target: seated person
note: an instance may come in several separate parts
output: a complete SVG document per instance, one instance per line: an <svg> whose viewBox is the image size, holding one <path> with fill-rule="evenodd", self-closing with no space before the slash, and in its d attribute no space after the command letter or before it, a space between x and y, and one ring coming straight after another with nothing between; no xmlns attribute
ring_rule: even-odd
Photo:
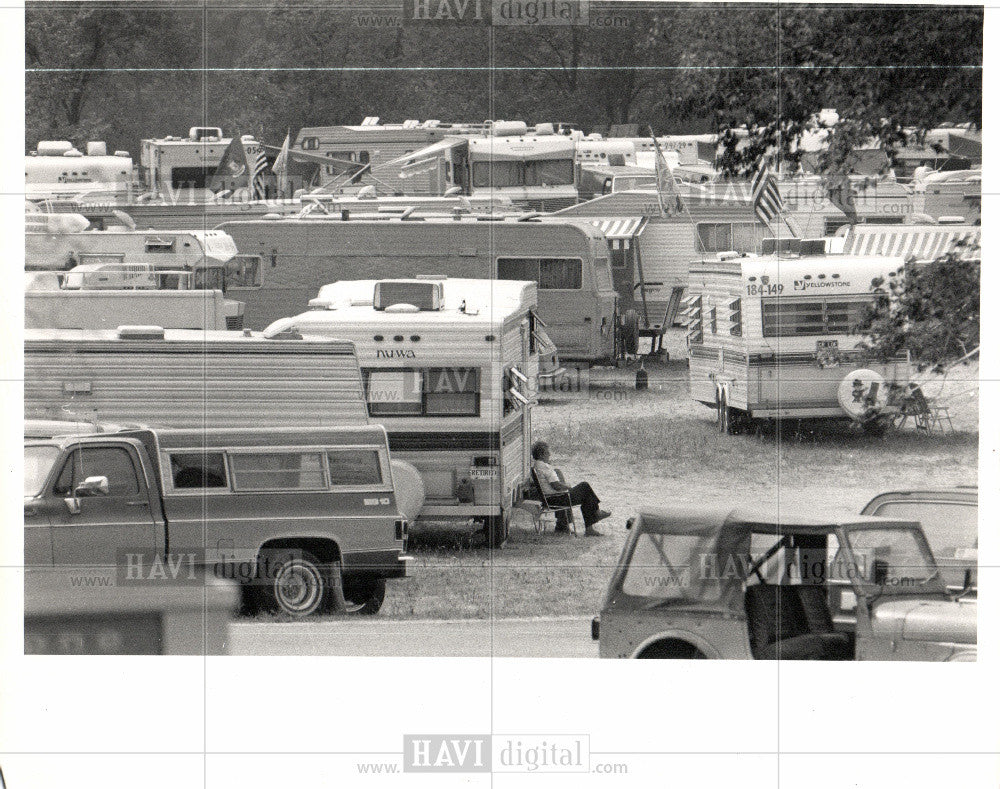
<svg viewBox="0 0 1000 789"><path fill-rule="evenodd" d="M560 472L551 465L550 449L545 441L538 441L532 446L533 469L545 496L568 491L571 504L580 506L584 519L586 536L598 536L602 534L594 528L594 524L610 516L611 513L598 508L600 501L588 482L581 482L571 487L566 484ZM568 525L562 519L556 526L556 532L568 532Z"/></svg>

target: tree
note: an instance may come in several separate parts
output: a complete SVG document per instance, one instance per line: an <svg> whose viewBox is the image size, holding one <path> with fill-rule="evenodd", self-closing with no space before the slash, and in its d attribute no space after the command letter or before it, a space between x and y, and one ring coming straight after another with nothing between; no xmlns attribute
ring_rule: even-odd
<svg viewBox="0 0 1000 789"><path fill-rule="evenodd" d="M980 256L966 244L960 243L950 252L930 263L908 262L897 275L878 279L873 282L877 298L862 318L856 330L867 336L861 348L880 358L889 358L907 350L921 371L928 368L940 371L950 364L967 357L980 346L980 287L981 265Z"/></svg>

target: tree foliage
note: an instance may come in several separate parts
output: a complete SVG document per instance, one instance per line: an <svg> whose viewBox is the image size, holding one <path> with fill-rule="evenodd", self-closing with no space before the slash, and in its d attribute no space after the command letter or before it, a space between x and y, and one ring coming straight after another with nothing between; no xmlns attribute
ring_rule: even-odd
<svg viewBox="0 0 1000 789"><path fill-rule="evenodd" d="M864 134L881 130L883 117L893 127L981 119L982 9L977 7L748 4L603 5L590 11L615 18L612 26L488 26L481 24L405 24L395 27L362 27L363 1L342 10L284 0L224 3L157 5L29 2L26 12L26 143L59 136L79 142L103 134L114 147L136 151L141 137L181 132L191 125L222 125L227 132L257 133L275 142L303 125L355 123L368 114L391 120L435 117L447 121L498 118L567 122L587 131L617 123L651 124L658 133L708 133L745 124L762 138L751 154L777 147L782 156L795 156L793 141L820 107L835 107ZM743 151L733 166L747 167Z"/></svg>
<svg viewBox="0 0 1000 789"><path fill-rule="evenodd" d="M867 336L862 348L881 358L888 358L907 350L920 370L931 368L939 370L967 356L980 346L980 290L981 262L978 255L972 255L966 245L958 244L954 250L930 263L908 262L899 275L874 281L876 301L866 312L858 326L858 331Z"/></svg>

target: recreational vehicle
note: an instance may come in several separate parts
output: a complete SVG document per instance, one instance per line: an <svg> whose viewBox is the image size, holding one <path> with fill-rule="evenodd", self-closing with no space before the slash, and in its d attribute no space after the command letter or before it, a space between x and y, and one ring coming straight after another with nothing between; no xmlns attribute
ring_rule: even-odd
<svg viewBox="0 0 1000 789"><path fill-rule="evenodd" d="M152 287L129 288L108 286L108 279L136 279L134 271L103 272L99 271L78 272L80 268L91 269L92 263L64 274L55 272L25 272L25 329L108 329L130 324L155 323L166 328L221 330L242 328L243 304L225 299L221 290L156 289L157 272L142 271L144 281L153 283ZM102 280L98 287L72 287L69 275L85 281L92 278ZM187 272L174 272L178 280L191 275Z"/></svg>
<svg viewBox="0 0 1000 789"><path fill-rule="evenodd" d="M684 313L688 334L691 398L715 409L720 432L735 432L753 420L832 418L851 419L874 431L880 431L894 410L891 394L908 384L910 368L906 354L886 361L866 357L857 347L862 338L853 332L865 309L874 302L873 280L902 275L903 259L844 256L789 257L725 256L693 262Z"/></svg>
<svg viewBox="0 0 1000 789"><path fill-rule="evenodd" d="M25 192L27 199L36 200L69 198L88 193L99 193L110 199L128 201L133 193L133 162L127 151L117 151L108 156L106 143L98 141L87 142L85 153L77 149L68 141L40 141L36 150L25 157Z"/></svg>
<svg viewBox="0 0 1000 789"><path fill-rule="evenodd" d="M356 344L370 417L386 426L393 457L410 462L422 475L426 499L419 518L423 521L475 522L482 525L491 545L500 546L506 537L509 512L527 478L530 461L532 401L538 386L539 355L552 349L533 312L537 302L536 283L461 279L339 281L321 289L309 312L277 321L263 333L268 337L303 335L340 338Z"/></svg>
<svg viewBox="0 0 1000 789"><path fill-rule="evenodd" d="M140 324L109 330L26 330L24 346L25 369L24 396L26 416L34 418L146 424L162 427L192 428L337 426L369 423L354 346L345 341L311 338L267 338L248 332L172 330Z"/></svg>
<svg viewBox="0 0 1000 789"><path fill-rule="evenodd" d="M232 236L243 255L257 260L261 279L256 286L229 288L227 294L246 303L246 325L260 330L280 318L299 313L322 286L336 279L399 278L427 275L479 279L530 280L538 283L538 314L563 358L594 362L614 359L616 336L616 295L612 286L607 245L599 230L586 222L491 220L457 215L453 218L433 218L342 221L331 216L224 223L220 229Z"/></svg>

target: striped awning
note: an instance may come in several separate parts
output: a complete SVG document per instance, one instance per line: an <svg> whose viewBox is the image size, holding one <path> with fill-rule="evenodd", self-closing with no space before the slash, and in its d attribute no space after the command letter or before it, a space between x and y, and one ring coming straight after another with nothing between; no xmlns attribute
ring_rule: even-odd
<svg viewBox="0 0 1000 789"><path fill-rule="evenodd" d="M957 241L964 240L978 247L981 235L979 228L932 226L915 227L897 226L887 227L868 226L854 226L845 245L845 254L858 255L893 256L908 258L914 257L919 260L933 260L951 250ZM978 249L970 253L978 256Z"/></svg>
<svg viewBox="0 0 1000 789"><path fill-rule="evenodd" d="M611 219L594 220L590 222L599 229L608 240L628 240L633 238L643 227L646 217L620 217Z"/></svg>

